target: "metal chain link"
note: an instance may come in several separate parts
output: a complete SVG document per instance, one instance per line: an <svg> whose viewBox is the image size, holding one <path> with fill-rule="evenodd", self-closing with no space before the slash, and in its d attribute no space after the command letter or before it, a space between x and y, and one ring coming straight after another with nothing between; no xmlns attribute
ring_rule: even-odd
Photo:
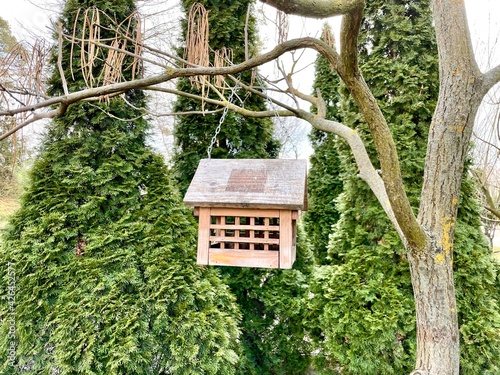
<svg viewBox="0 0 500 375"><path fill-rule="evenodd" d="M266 100L271 110L273 110L275 114L275 117L278 123L281 122L281 118L279 114L278 110L274 104L271 98L267 93L267 87L266 87L264 82L260 76L258 74L257 76L257 80L261 86L266 97Z"/></svg>
<svg viewBox="0 0 500 375"><path fill-rule="evenodd" d="M221 130L222 125L228 113L230 104L238 86L238 82L232 87L231 92L229 98L228 98L226 106L225 106L221 117L219 121L219 123L212 138L209 146L207 149L207 153L208 159L211 159L211 154L213 147L215 144L218 136ZM237 79L239 82L239 77Z"/></svg>

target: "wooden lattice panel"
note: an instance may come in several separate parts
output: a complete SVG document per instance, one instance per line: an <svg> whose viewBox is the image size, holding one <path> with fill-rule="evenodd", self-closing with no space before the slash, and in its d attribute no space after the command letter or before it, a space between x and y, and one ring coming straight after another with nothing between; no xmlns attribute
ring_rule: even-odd
<svg viewBox="0 0 500 375"><path fill-rule="evenodd" d="M291 268L296 256L295 243L295 231L297 215L297 211L275 209L251 209L198 207L199 219L198 264L275 268Z"/></svg>

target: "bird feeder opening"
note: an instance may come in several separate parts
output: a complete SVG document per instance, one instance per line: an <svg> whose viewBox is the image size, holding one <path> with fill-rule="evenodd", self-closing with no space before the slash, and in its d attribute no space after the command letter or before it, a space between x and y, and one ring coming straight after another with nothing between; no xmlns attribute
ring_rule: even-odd
<svg viewBox="0 0 500 375"><path fill-rule="evenodd" d="M209 265L275 268L291 268L296 258L296 224L300 211L306 209L306 162L302 160L271 160L249 159L224 160L204 159L200 163L183 202L195 208L195 215L199 216L197 264Z"/></svg>

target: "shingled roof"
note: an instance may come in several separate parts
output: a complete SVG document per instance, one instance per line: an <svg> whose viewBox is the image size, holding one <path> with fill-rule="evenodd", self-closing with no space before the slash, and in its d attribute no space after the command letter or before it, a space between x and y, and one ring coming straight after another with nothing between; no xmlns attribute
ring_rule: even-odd
<svg viewBox="0 0 500 375"><path fill-rule="evenodd" d="M266 208L274 208L296 210L307 210L306 182L307 170L307 160L273 159L202 159L184 198L184 203L189 206L200 207Z"/></svg>

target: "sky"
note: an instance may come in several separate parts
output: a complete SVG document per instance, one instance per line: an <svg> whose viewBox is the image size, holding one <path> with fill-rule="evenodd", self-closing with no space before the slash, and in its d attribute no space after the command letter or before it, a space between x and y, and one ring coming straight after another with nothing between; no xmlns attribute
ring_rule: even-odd
<svg viewBox="0 0 500 375"><path fill-rule="evenodd" d="M480 67L484 71L488 68L500 64L500 8L500 0L465 0L466 8L473 44ZM1 17L8 21L14 34L19 40L30 39L34 36L43 35L50 39L51 33L49 29L51 18L55 19L59 10L59 0L0 0ZM274 10L267 6L257 1L256 9L261 19L261 28L266 31L260 36L263 41L264 50L270 49L275 45L277 36L273 24L275 17ZM288 39L303 36L319 36L320 29L325 21L306 19L299 17L290 17L289 21L290 27ZM293 80L298 89L306 93L310 93L314 69L312 65L316 54L310 53L301 58L302 67L306 67L304 71ZM177 3L174 1L138 0L138 4L146 4L145 11L152 13L157 3L164 4ZM269 64L260 71L265 75L272 76L278 73L274 64ZM311 152L305 139L298 157L306 157ZM328 20L334 32L339 29L340 17ZM284 64L290 64L290 60L282 59ZM301 133L307 134L308 129L303 129ZM498 48L493 48L496 44Z"/></svg>

